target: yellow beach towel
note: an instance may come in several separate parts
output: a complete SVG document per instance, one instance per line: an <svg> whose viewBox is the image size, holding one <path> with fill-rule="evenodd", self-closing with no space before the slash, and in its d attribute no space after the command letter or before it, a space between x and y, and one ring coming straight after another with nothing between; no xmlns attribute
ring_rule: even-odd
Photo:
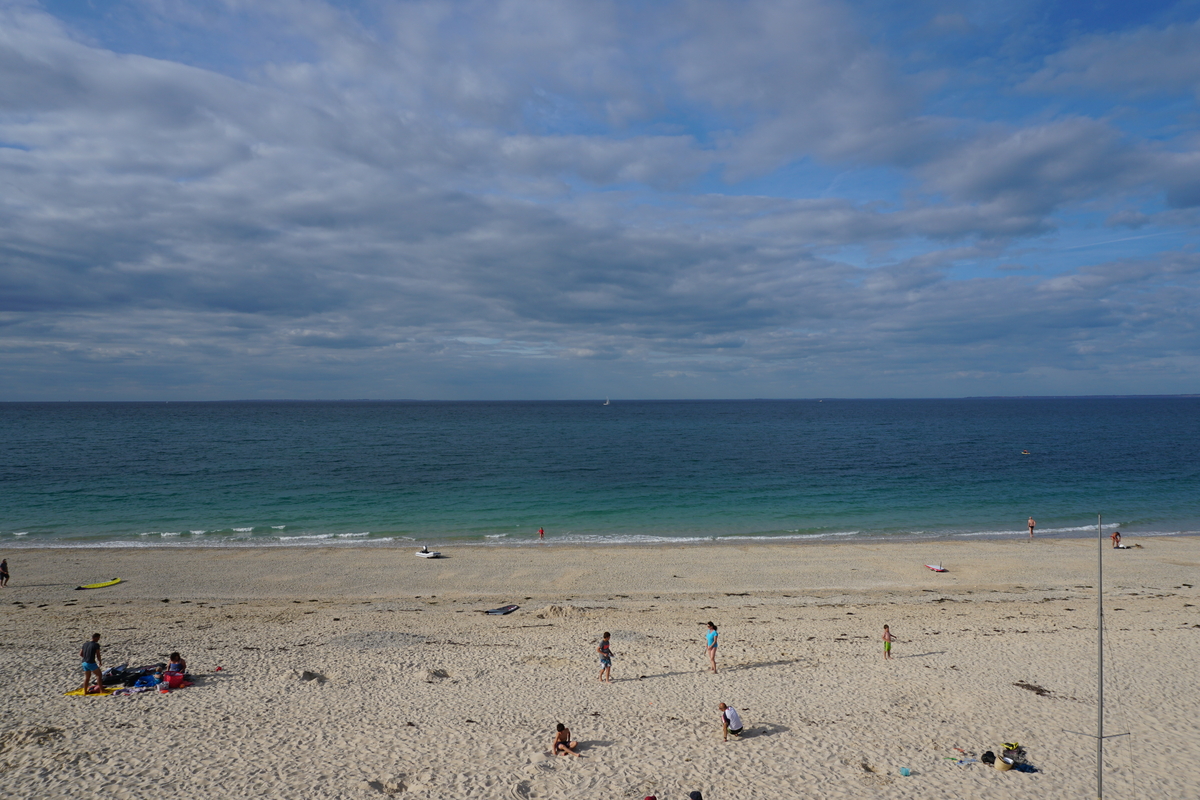
<svg viewBox="0 0 1200 800"><path fill-rule="evenodd" d="M94 691L88 692L86 696L108 696L118 690L115 688L105 687L98 691ZM66 696L84 696L84 692L82 688L63 693Z"/></svg>

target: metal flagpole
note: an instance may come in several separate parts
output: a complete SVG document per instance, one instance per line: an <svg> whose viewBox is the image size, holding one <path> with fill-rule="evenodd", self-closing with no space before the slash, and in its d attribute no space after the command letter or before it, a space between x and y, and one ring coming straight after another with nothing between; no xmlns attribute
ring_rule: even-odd
<svg viewBox="0 0 1200 800"><path fill-rule="evenodd" d="M1103 639L1104 626L1103 621L1103 555L1104 549L1102 527L1102 514L1098 514L1098 577L1097 584L1098 600L1097 604L1098 624L1097 642L1098 646L1098 698L1097 721L1097 763L1096 768L1097 790L1097 800L1103 800L1103 752L1104 732L1103 728L1104 712Z"/></svg>
<svg viewBox="0 0 1200 800"><path fill-rule="evenodd" d="M1104 544L1102 528L1102 514L1098 514L1098 541L1097 613L1098 625L1097 635L1098 657L1097 734L1093 735L1062 729L1066 732L1095 738L1097 742L1096 787L1096 800L1103 800L1103 743L1105 738L1114 738L1130 734L1126 733L1105 736L1103 727L1104 713L1103 691L1104 687L1103 664L1103 560Z"/></svg>

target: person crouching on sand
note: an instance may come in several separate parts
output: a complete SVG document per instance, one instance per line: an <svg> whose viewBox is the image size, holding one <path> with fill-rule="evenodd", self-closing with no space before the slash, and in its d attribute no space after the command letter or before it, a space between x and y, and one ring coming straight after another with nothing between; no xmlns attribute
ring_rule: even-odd
<svg viewBox="0 0 1200 800"><path fill-rule="evenodd" d="M555 737L552 744L552 751L554 756L567 754L580 757L580 753L577 752L578 742L571 740L570 730L561 723L557 723Z"/></svg>
<svg viewBox="0 0 1200 800"><path fill-rule="evenodd" d="M737 710L728 706L723 702L718 704L721 714L723 740L727 741L730 734L739 737L743 731L743 725Z"/></svg>

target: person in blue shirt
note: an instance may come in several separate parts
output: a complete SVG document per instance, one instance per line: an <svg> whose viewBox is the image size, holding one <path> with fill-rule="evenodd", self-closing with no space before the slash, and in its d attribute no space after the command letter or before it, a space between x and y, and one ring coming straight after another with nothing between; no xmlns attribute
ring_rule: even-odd
<svg viewBox="0 0 1200 800"><path fill-rule="evenodd" d="M706 637L706 651L710 664L710 671L714 674L718 672L715 660L718 643L718 632L717 627L711 620L707 624L708 630Z"/></svg>

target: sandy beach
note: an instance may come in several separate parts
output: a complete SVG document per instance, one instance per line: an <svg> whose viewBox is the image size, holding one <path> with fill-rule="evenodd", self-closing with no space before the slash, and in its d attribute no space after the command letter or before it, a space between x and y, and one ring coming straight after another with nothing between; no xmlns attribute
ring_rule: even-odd
<svg viewBox="0 0 1200 800"><path fill-rule="evenodd" d="M1031 798L1095 796L1095 740L1096 715L1096 544L1094 540L1015 540L885 544L455 548L438 560L417 559L405 548L56 549L6 551L14 579L0 594L2 708L0 797L150 798L163 797L644 798L675 800L698 788L706 798ZM1126 538L1135 549L1105 552L1107 733L1132 733L1106 745L1105 797L1186 798L1200 793L1200 697L1192 675L1200 655L1200 538ZM82 682L77 653L92 632L101 632L104 665L160 661L177 649L187 660L196 685L168 693L105 698L63 696ZM1037 772L999 771L970 759L1019 741ZM550 756L554 723L563 721L581 743L582 759ZM599 684L596 646L603 631L612 632L613 684ZM718 702L740 710L746 734L722 742ZM717 675L707 672L702 632L711 619L720 629ZM886 623L898 640L887 662L879 638ZM74 586L117 577L122 584L78 592ZM478 613L511 602L521 608L505 617Z"/></svg>

